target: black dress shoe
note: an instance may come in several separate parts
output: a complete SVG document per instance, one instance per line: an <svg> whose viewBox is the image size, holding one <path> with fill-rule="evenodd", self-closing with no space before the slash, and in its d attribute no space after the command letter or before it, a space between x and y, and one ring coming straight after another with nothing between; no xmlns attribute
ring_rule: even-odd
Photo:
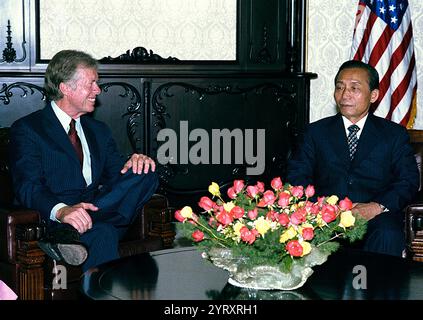
<svg viewBox="0 0 423 320"><path fill-rule="evenodd" d="M38 241L39 246L48 256L57 261L63 261L71 265L75 265L76 266L82 264L86 259L88 255L87 248L80 242L78 231L68 224L62 224L54 228L48 230L44 238Z"/></svg>

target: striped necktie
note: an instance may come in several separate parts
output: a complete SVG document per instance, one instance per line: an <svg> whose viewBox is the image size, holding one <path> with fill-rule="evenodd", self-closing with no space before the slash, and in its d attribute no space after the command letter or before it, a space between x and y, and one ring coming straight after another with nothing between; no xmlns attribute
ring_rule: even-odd
<svg viewBox="0 0 423 320"><path fill-rule="evenodd" d="M357 132L361 129L356 125L355 124L348 127L349 133L347 139L349 150L350 159L353 160L355 152L356 152L358 141Z"/></svg>

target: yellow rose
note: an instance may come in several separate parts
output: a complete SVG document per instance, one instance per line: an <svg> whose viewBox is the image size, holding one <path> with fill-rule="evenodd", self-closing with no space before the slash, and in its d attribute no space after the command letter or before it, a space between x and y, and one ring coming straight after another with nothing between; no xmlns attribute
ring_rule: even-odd
<svg viewBox="0 0 423 320"><path fill-rule="evenodd" d="M355 222L355 218L352 214L352 212L348 210L348 211L343 212L341 213L340 226L346 228L353 226Z"/></svg>
<svg viewBox="0 0 423 320"><path fill-rule="evenodd" d="M208 186L208 191L214 196L220 196L220 189L218 184L214 182L213 181L209 187Z"/></svg>
<svg viewBox="0 0 423 320"><path fill-rule="evenodd" d="M303 249L303 252L301 256L304 256L310 253L311 251L311 245L310 243L306 241L304 241L300 242L300 243Z"/></svg>
<svg viewBox="0 0 423 320"><path fill-rule="evenodd" d="M243 226L244 228L244 224L238 221L234 226L233 229L236 236L237 234L238 238L240 235L240 231Z"/></svg>
<svg viewBox="0 0 423 320"><path fill-rule="evenodd" d="M232 202L226 202L228 203L224 203L223 206L225 211L230 212L235 206L236 205Z"/></svg>
<svg viewBox="0 0 423 320"><path fill-rule="evenodd" d="M326 199L326 202L332 205L334 205L338 202L339 198L335 195L334 195L330 196L330 197Z"/></svg>
<svg viewBox="0 0 423 320"><path fill-rule="evenodd" d="M270 221L267 220L263 217L261 217L257 219L254 224L255 228L262 236L270 229L271 225Z"/></svg>
<svg viewBox="0 0 423 320"><path fill-rule="evenodd" d="M185 218L189 218L188 219L192 218L192 208L189 206L185 206L180 212L181 216Z"/></svg>
<svg viewBox="0 0 423 320"><path fill-rule="evenodd" d="M280 243L284 243L289 240L295 237L297 234L296 230L291 226L291 227L284 232L280 237Z"/></svg>

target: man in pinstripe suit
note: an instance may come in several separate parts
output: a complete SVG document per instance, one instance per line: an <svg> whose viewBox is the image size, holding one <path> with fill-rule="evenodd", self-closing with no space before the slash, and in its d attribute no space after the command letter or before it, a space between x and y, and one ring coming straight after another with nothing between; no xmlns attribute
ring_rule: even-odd
<svg viewBox="0 0 423 320"><path fill-rule="evenodd" d="M42 242L40 246L52 257L77 265L83 263L84 271L99 264L118 258L118 238L132 221L135 213L154 193L158 184L154 160L142 154L134 154L126 162L119 153L108 126L86 115L94 110L96 97L101 91L98 85L97 61L87 54L79 51L65 50L57 53L49 63L45 76L45 89L49 102L46 107L16 121L11 127L10 162L15 194L18 201L26 207L38 210L50 230L72 231L78 235L83 245ZM76 132L75 138L78 143L78 148L73 146L68 134L72 126Z"/></svg>
<svg viewBox="0 0 423 320"><path fill-rule="evenodd" d="M403 209L413 198L419 188L419 174L407 131L404 127L369 113L370 105L378 99L379 78L376 69L360 61L347 61L340 68L335 78L335 86L334 97L340 112L336 115L318 121L309 125L304 135L301 145L288 164L288 182L294 185L303 185L314 184L317 194L322 196L335 194L342 198L349 197L354 204L353 213L363 215L368 221L368 231L362 244L364 250L400 256L405 248L404 221ZM350 151L348 141L354 142ZM350 135L350 126L356 130Z"/></svg>

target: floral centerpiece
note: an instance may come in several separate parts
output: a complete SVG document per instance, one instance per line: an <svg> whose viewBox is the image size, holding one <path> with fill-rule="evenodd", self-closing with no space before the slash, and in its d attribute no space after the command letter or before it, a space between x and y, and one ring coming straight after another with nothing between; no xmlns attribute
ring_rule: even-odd
<svg viewBox="0 0 423 320"><path fill-rule="evenodd" d="M216 265L229 271L230 275L229 283L242 287L261 289L294 289L302 286L313 271L312 266L324 263L329 255L338 249L339 245L336 239L344 238L352 242L362 238L366 231L366 219L352 214L352 201L347 198L340 200L335 195L318 197L316 202L311 201L315 194L314 186L305 187L283 184L280 178L276 177L270 183L270 188L266 190L264 183L258 182L254 185L246 185L243 180L235 180L232 186L227 190L228 200L222 198L218 184L212 182L208 189L213 198L202 196L198 204L202 210L198 213L194 213L191 207L187 206L175 212L175 218L182 223L178 224L178 228L185 237L190 237L203 252L203 257L208 259Z"/></svg>

